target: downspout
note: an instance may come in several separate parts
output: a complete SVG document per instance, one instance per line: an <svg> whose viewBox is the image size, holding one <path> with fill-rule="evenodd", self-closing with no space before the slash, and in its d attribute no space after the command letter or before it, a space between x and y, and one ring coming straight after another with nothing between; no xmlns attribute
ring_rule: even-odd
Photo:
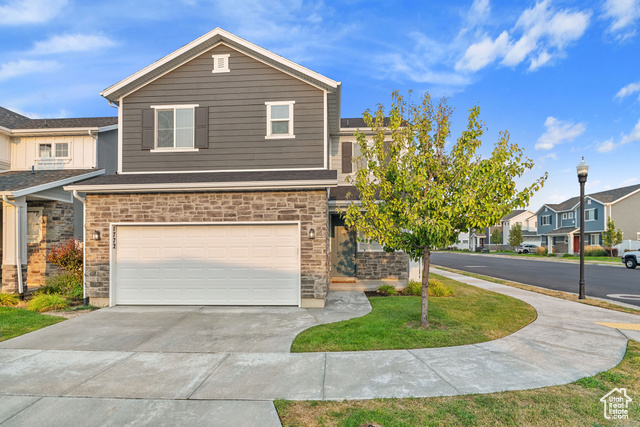
<svg viewBox="0 0 640 427"><path fill-rule="evenodd" d="M93 138L95 142L94 147L94 169L98 169L98 135L94 135L92 131L90 130L88 131L89 135L89 136Z"/></svg>
<svg viewBox="0 0 640 427"><path fill-rule="evenodd" d="M21 256L22 249L20 243L20 206L13 202L9 201L6 195L2 196L4 202L8 203L16 208L16 236L15 234L16 242L16 264L18 280L18 286L19 296L20 300L24 300L24 288L23 284Z"/></svg>
<svg viewBox="0 0 640 427"><path fill-rule="evenodd" d="M88 304L88 299L86 295L86 200L79 196L77 190L73 190L73 197L78 200L83 204L83 303L86 307Z"/></svg>

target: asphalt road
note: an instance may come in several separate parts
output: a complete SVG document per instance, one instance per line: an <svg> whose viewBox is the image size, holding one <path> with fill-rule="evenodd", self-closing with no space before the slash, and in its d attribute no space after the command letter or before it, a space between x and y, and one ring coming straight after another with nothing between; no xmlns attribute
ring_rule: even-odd
<svg viewBox="0 0 640 427"><path fill-rule="evenodd" d="M521 259L497 255L493 256L438 252L431 255L432 264L537 286L549 289L574 293L578 294L579 286L579 263L561 262L555 262L543 260ZM620 266L585 264L585 292L587 296L615 300L640 307L640 267L633 269L626 269L620 261Z"/></svg>

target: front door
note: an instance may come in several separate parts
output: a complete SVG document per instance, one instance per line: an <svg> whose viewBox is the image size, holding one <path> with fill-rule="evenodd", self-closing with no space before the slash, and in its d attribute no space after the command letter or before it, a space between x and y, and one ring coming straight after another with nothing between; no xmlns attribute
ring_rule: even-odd
<svg viewBox="0 0 640 427"><path fill-rule="evenodd" d="M343 220L337 216L332 216L331 244L331 277L348 277L353 278L356 274L355 268L356 242L355 232L344 224Z"/></svg>
<svg viewBox="0 0 640 427"><path fill-rule="evenodd" d="M573 248L574 253L580 253L580 236L578 235L574 235Z"/></svg>

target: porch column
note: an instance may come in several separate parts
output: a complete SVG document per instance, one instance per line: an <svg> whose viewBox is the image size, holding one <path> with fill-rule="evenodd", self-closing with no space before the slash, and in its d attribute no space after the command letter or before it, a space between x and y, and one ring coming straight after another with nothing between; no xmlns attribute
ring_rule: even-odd
<svg viewBox="0 0 640 427"><path fill-rule="evenodd" d="M573 254L574 253L573 248L573 242L574 238L573 233L569 233L568 238L568 252L569 254Z"/></svg>
<svg viewBox="0 0 640 427"><path fill-rule="evenodd" d="M3 202L2 231L2 292L11 293L19 293L19 287L18 274L22 274L22 267L18 273L18 270L16 265L20 254L20 261L22 265L26 265L26 259L27 255L26 246L26 224L27 210L26 197L19 197L12 201L19 207ZM20 231L18 240L16 234L17 228ZM16 209L19 209L19 216L16 215ZM23 285L27 285L24 281Z"/></svg>
<svg viewBox="0 0 640 427"><path fill-rule="evenodd" d="M547 236L547 252L548 254L552 254L553 252L553 243L554 237L552 236Z"/></svg>

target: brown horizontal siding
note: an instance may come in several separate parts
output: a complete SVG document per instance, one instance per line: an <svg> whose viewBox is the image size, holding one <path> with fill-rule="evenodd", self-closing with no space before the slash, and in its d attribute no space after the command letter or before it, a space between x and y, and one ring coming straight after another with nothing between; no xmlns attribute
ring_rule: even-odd
<svg viewBox="0 0 640 427"><path fill-rule="evenodd" d="M123 103L123 171L180 171L197 170L319 168L324 166L324 118L323 91L225 46L221 45L209 51L126 97ZM142 110L147 109L152 105L166 105L170 104L196 104L209 107L209 148L197 152L175 153L153 153L141 149ZM294 139L266 139L266 101L294 101ZM230 53L230 73L212 73L212 55Z"/></svg>

